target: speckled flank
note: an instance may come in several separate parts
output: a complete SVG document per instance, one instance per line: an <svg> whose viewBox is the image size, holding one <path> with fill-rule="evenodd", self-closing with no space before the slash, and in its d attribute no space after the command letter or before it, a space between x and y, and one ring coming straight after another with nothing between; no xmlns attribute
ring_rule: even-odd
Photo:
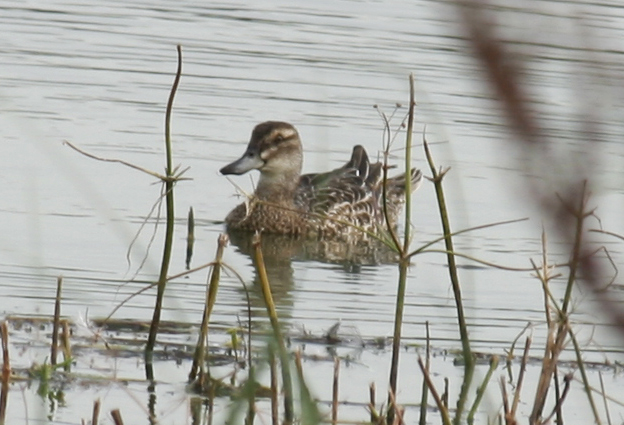
<svg viewBox="0 0 624 425"><path fill-rule="evenodd" d="M232 210L226 218L228 229L311 236L322 238L342 238L361 232L358 228L371 232L376 232L386 227L383 212L383 175L381 163L371 164L364 148L358 145L354 147L351 158L344 166L326 173L300 175L302 162L302 148L298 133L292 125L282 122L266 122L256 126L246 151L241 158L220 170L224 174L241 174L255 168L260 171L260 179L255 192L251 199ZM387 179L386 194L390 222L395 225L405 199L405 174ZM412 191L418 187L422 179L421 170L411 169Z"/></svg>

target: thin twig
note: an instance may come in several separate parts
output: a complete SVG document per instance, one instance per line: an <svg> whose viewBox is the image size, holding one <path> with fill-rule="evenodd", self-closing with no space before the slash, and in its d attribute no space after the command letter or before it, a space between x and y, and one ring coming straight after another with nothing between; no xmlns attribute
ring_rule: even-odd
<svg viewBox="0 0 624 425"><path fill-rule="evenodd" d="M103 162L119 163L133 169L137 170L154 177L162 181L171 181L192 180L192 178L185 178L181 176L191 168L189 167L185 168L182 172L174 176L167 176L136 165L126 161L118 159L110 158L103 158L87 152L79 148L70 142L66 140L63 143L76 151L81 154L92 159Z"/></svg>

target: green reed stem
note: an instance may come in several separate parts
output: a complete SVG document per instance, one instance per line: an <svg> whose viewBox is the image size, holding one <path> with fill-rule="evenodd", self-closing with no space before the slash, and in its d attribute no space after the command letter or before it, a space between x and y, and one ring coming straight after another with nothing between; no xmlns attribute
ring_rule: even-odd
<svg viewBox="0 0 624 425"><path fill-rule="evenodd" d="M260 234L257 232L253 239L254 257L254 261L257 271L265 304L272 328L274 340L277 346L278 355L280 359L284 392L284 425L291 425L294 419L293 398L293 392L289 358L279 324L278 318L269 283L261 248Z"/></svg>
<svg viewBox="0 0 624 425"><path fill-rule="evenodd" d="M279 425L279 418L278 393L279 395L275 352L274 347L269 343L268 350L268 355L270 370L270 374L271 390L270 394L271 404L271 411L272 425Z"/></svg>
<svg viewBox="0 0 624 425"><path fill-rule="evenodd" d="M414 114L415 97L413 73L409 75L410 93L408 117L408 124L406 140L405 185L405 220L404 239L402 248L395 236L395 243L400 255L399 268L399 277L395 310L392 354L390 374L390 385L388 403L387 423L393 424L396 413L397 406L393 400L392 396L397 394L398 371L403 317L409 260L408 256L410 239L411 189L411 149ZM384 178L387 172L387 167L384 166ZM387 211L385 209L386 220L388 220Z"/></svg>
<svg viewBox="0 0 624 425"><path fill-rule="evenodd" d="M572 342L574 347L574 351L577 359L577 366L580 372L585 392L587 396L592 412L594 416L594 423L599 425L602 423L598 412L597 407L592 395L592 389L587 375L581 348L580 347L575 335L571 328L568 329L568 334Z"/></svg>
<svg viewBox="0 0 624 425"><path fill-rule="evenodd" d="M472 425L474 422L474 417L479 406L485 394L485 391L490 381L492 376L498 365L499 361L498 356L494 355L490 361L490 366L484 378L482 383L477 390L476 397L468 414L467 419L467 424Z"/></svg>
<svg viewBox="0 0 624 425"><path fill-rule="evenodd" d="M419 425L426 425L427 421L427 415L428 399L429 393L427 384L425 379L423 379L421 400L420 409L419 421ZM425 368L427 374L430 370L431 352L431 342L429 328L429 321L426 321L425 325L426 329L426 349Z"/></svg>
<svg viewBox="0 0 624 425"><path fill-rule="evenodd" d="M436 168L426 139L423 139L424 148L428 163L432 173L444 235L445 246L448 253L447 258L449 269L449 273L455 300L464 361L465 369L464 378L460 395L457 402L456 415L454 419L454 424L460 424L463 410L468 394L470 385L474 371L475 362L471 350L466 321L464 313L461 291L455 258L450 223L442 183L446 171L439 172Z"/></svg>
<svg viewBox="0 0 624 425"><path fill-rule="evenodd" d="M224 249L228 241L228 237L221 233L218 238L218 246L214 264L210 274L209 283L206 293L206 298L200 331L193 359L191 370L189 374L189 381L193 381L199 372L202 380L204 376L204 371L206 347L206 342L210 317L212 311L215 303L220 279L222 264L222 260Z"/></svg>
<svg viewBox="0 0 624 425"><path fill-rule="evenodd" d="M256 393L256 374L255 367L249 363L248 381L248 385L254 390L248 392L247 399L248 404L246 416L244 422L245 425L253 425L254 423L256 411L256 399L255 401Z"/></svg>
<svg viewBox="0 0 624 425"><path fill-rule="evenodd" d="M164 248L159 277L156 302L150 327L148 339L145 351L146 375L148 380L153 380L154 378L152 365L154 348L158 331L169 266L171 257L173 240L175 211L174 210L174 198L173 189L175 181L173 178L174 174L174 170L172 164L172 152L170 132L170 122L174 98L179 84L182 70L182 57L181 46L177 45L178 61L176 74L167 105L166 113L165 126L166 162L167 161L165 186L166 206L167 215Z"/></svg>
<svg viewBox="0 0 624 425"><path fill-rule="evenodd" d="M410 93L410 100L408 112L408 119L406 139L405 166L405 222L402 257L409 251L411 223L411 176L411 154L414 119L415 98L414 79L413 73L410 73L409 77Z"/></svg>
<svg viewBox="0 0 624 425"><path fill-rule="evenodd" d="M390 378L390 385L389 394L396 394L398 375L398 367L399 361L402 324L407 277L409 263L409 259L401 259L399 263L399 278L397 294L397 299L395 307L394 326ZM387 423L393 424L396 406L389 397L388 402L388 408Z"/></svg>

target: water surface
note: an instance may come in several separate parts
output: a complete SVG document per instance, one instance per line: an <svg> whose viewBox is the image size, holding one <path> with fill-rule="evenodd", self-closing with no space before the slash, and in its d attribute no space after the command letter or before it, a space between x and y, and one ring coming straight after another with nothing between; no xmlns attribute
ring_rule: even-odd
<svg viewBox="0 0 624 425"><path fill-rule="evenodd" d="M593 202L602 221L589 224L622 234L622 92L624 12L617 4L534 1L521 5L493 4L490 12L500 34L524 60L526 80L538 118L558 147L544 156L553 170L536 170L513 145L490 88L464 37L460 17L452 3L424 1L343 1L296 5L289 2L185 4L150 2L11 2L1 6L0 23L9 36L0 48L4 64L0 69L1 120L3 129L0 218L0 310L5 314L51 314L57 275L65 276L64 315L101 317L157 274L162 240L158 234L136 282L123 283L135 275L149 245L152 219L126 259L129 245L160 194L153 178L117 164L97 162L77 154L62 143L65 139L98 156L122 159L160 172L163 168L163 126L165 106L176 65L175 44L183 45L184 67L172 121L175 163L191 167L176 193L177 224L172 273L184 270L186 213L193 206L197 222L194 266L213 260L224 216L240 201L233 186L217 171L242 153L255 123L271 119L289 121L298 127L305 147L304 172L322 171L343 164L355 143L363 144L374 158L381 148L383 125L374 104L387 114L408 101L408 73L414 73L417 90L415 165L427 170L419 139L425 128L438 165L452 167L447 179L447 195L454 229L528 216L529 221L470 233L455 241L462 252L511 267L530 267L529 258L539 260L541 224L550 225L529 199L526 174L563 175L580 162L593 165ZM357 267L295 258L280 265L276 284L282 318L293 326L321 334L338 321L364 338L391 336L398 271L394 265L382 264ZM534 323L535 354L539 356L545 333L541 284L527 272L513 272L484 267L464 267L461 274L466 309L475 349L501 355L528 322ZM443 255L429 254L416 257L410 269L404 332L407 343L422 343L427 320L436 348L459 348L455 309ZM590 359L621 360L621 339L614 335L587 292L578 291L573 319ZM206 276L200 273L169 285L164 318L195 324L201 319ZM413 206L414 247L439 236L440 227L432 184L423 184ZM366 353L351 373L361 381L345 390L346 399L366 400L365 386L375 380L382 395L387 375L387 361ZM213 320L227 324L246 312L246 297L234 276L225 276ZM154 293L145 293L125 305L116 315L137 320L150 319ZM249 257L231 246L224 258L250 283L255 275ZM162 378L181 391L186 374L163 364ZM69 406L50 421L75 421L90 414ZM622 245L608 236L603 242L618 265L621 261ZM554 261L565 262L567 253L552 234L550 250ZM587 144L581 118L595 122L594 144ZM329 385L320 379L312 384L326 401ZM402 164L402 137L398 138L392 160ZM13 419L24 423L25 412L12 401ZM402 363L407 375L415 375L414 357ZM246 175L233 181L250 191L252 184ZM107 398L107 406L123 402L124 395ZM401 108L392 123L398 126L406 108ZM563 292L564 280L554 281L554 290ZM418 400L405 386L403 397ZM89 406L95 393L83 394ZM353 417L367 417L362 408ZM461 266L475 265L462 259Z"/></svg>

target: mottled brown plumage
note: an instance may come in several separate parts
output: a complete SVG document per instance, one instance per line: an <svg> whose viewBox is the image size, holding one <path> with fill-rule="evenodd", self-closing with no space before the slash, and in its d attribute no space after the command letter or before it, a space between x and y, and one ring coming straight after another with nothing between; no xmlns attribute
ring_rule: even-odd
<svg viewBox="0 0 624 425"><path fill-rule="evenodd" d="M358 145L353 148L351 159L342 167L326 173L301 175L302 159L302 147L298 133L292 125L284 122L269 121L257 125L254 129L246 151L241 158L221 169L222 174L242 174L253 169L260 170L260 178L253 196L230 212L226 219L228 229L331 238L346 236L361 232L358 228L374 233L386 226L383 211L383 163L371 164L364 148ZM391 223L395 225L405 198L405 174L387 179L386 194L388 215ZM415 191L422 179L422 173L416 169L411 169L411 189Z"/></svg>

